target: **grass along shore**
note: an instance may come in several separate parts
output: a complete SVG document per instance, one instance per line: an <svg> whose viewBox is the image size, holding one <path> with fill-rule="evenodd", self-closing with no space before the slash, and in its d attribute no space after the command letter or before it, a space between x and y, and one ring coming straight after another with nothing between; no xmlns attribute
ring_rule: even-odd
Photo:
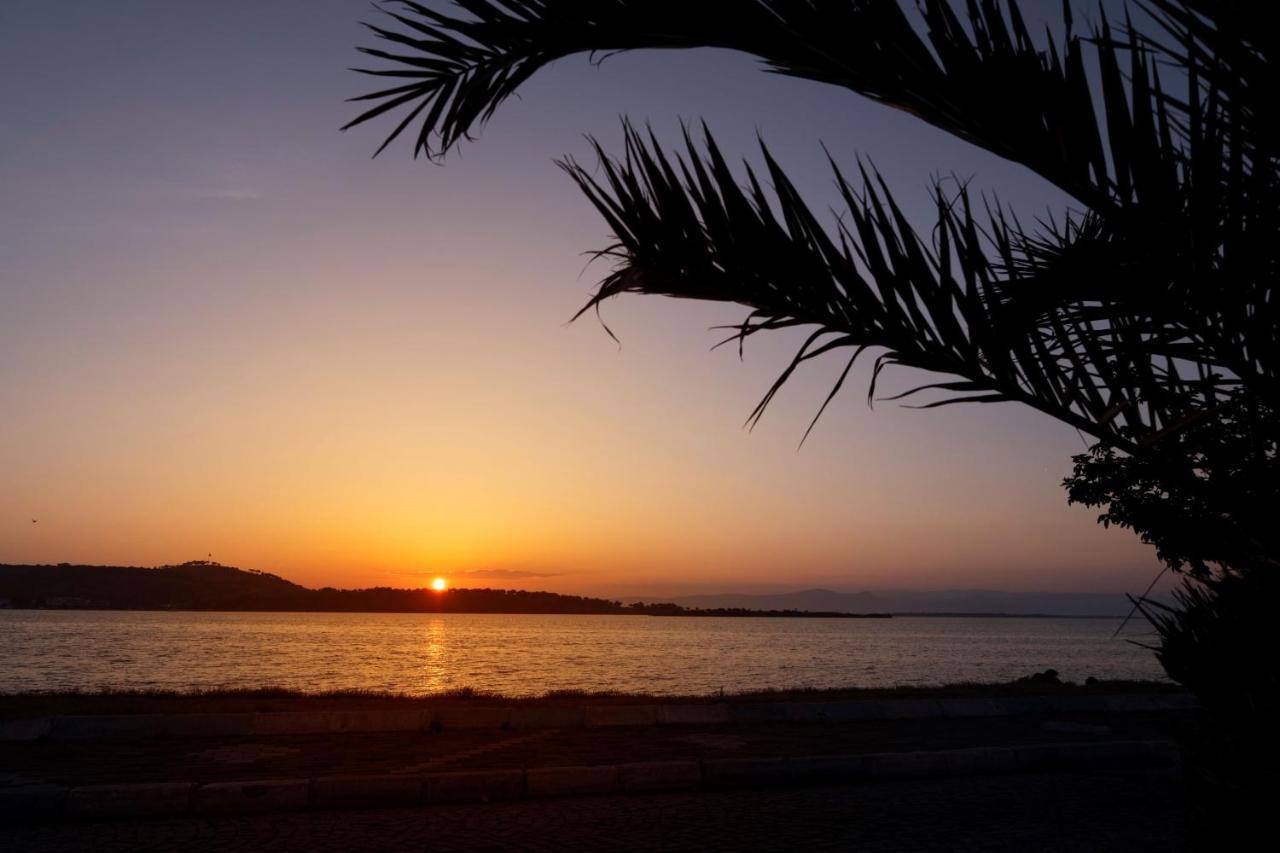
<svg viewBox="0 0 1280 853"><path fill-rule="evenodd" d="M888 688L801 688L754 690L693 695L660 695L611 691L556 690L537 695L508 695L465 688L420 695L355 689L311 692L279 687L166 690L155 689L39 691L0 693L0 719L68 715L378 710L401 708L434 708L444 706L510 706L772 702L783 701L835 701L851 699L893 699L1060 695L1163 694L1184 692L1175 683L1152 681L1093 681L1081 684L1032 677L1004 683L960 683L947 685Z"/></svg>

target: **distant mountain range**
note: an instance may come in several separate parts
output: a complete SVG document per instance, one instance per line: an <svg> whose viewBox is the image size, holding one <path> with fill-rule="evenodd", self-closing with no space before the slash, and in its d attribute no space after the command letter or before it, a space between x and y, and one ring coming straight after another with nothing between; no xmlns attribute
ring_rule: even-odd
<svg viewBox="0 0 1280 853"><path fill-rule="evenodd" d="M1127 615L1132 606L1123 594L1082 593L1023 593L979 590L927 591L845 592L817 588L779 594L707 594L683 596L672 599L676 604L686 607L727 607L757 609L798 609L861 613L884 612L899 614L925 613L967 615L987 614L1110 617Z"/></svg>

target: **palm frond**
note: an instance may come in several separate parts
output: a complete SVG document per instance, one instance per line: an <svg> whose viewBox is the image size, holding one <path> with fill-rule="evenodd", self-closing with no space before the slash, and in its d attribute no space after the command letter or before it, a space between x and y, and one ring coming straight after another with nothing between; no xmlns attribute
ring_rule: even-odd
<svg viewBox="0 0 1280 853"><path fill-rule="evenodd" d="M947 0L920 0L925 32L911 22L898 1L820 2L805 0L456 0L457 13L444 13L417 2L399 0L384 10L398 28L369 27L389 48L361 48L362 52L391 66L358 71L406 82L359 97L378 103L345 126L352 127L401 107L409 114L387 136L383 148L415 120L419 122L414 153L440 157L478 127L537 70L558 59L581 53L606 54L641 49L716 47L741 51L758 58L768 71L840 86L917 116L953 134L1027 166L1092 207L1127 202L1164 156L1152 157L1152 140L1129 120L1130 104L1120 80L1119 49L1107 37L1098 46L1105 85L1098 98L1086 74L1082 41L1072 32L1069 14L1062 49L1037 47L1016 3L970 2L962 19ZM1139 68L1134 98L1151 89L1150 72Z"/></svg>
<svg viewBox="0 0 1280 853"><path fill-rule="evenodd" d="M760 145L768 184L748 166L737 175L708 131L699 144L686 132L682 151L667 156L655 138L627 125L623 157L611 159L597 142L598 171L567 160L563 165L609 225L618 241L601 253L617 262L582 311L620 294L637 293L738 303L751 312L727 340L739 343L758 332L794 326L810 327L812 332L748 420L753 423L792 374L806 362L837 349L879 349L869 394L884 367L902 365L957 377L956 381L929 384L894 399L926 390L945 394L922 405L929 407L960 402L1020 401L1117 446L1138 449L1139 441L1183 417L1188 399L1201 400L1145 346L1158 331L1142 318L1114 310L1083 320L1077 311L1055 311L1049 321L1027 324L1003 308L998 295L1008 282L988 257L991 228L981 227L964 189L951 198L936 186L937 220L930 243L914 231L877 172L861 163L856 184L836 169L836 182L848 215L828 227L812 212L766 146Z"/></svg>

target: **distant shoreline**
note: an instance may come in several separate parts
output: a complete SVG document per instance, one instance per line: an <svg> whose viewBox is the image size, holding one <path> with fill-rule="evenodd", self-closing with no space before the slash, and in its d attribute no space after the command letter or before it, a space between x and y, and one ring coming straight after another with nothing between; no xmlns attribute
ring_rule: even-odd
<svg viewBox="0 0 1280 853"><path fill-rule="evenodd" d="M971 609L948 609L949 602L934 610L926 603L877 601L867 593L848 596L815 589L785 596L711 596L694 599L631 601L529 590L457 587L444 590L380 587L357 589L307 588L270 573L226 566L210 561L191 562L153 568L126 566L0 564L0 609L160 612L374 613L442 613L546 615L636 615L694 618L876 619L905 618L1074 619L1119 619L1123 616L1104 613L1077 614L1045 610L1027 613L1001 610L1000 602L990 601Z"/></svg>
<svg viewBox="0 0 1280 853"><path fill-rule="evenodd" d="M60 564L56 565L0 565L0 605L1 609L184 612L484 613L522 615L636 615L673 617L760 618L892 618L886 613L853 613L844 611L730 607L684 607L671 602L631 602L539 591L482 588L406 589L383 587L359 589L307 588L267 572L239 569L206 560L154 568Z"/></svg>
<svg viewBox="0 0 1280 853"><path fill-rule="evenodd" d="M81 612L162 612L185 613L245 613L374 614L443 616L441 615L510 615L533 616L604 616L670 618L757 618L858 619L891 619L896 614L880 613L859 614L851 613L803 611L755 611L747 610L743 612L685 609L681 612L569 612L505 610L440 610L346 609L210 608L30 606L0 607L0 611Z"/></svg>
<svg viewBox="0 0 1280 853"><path fill-rule="evenodd" d="M107 612L236 613L314 613L435 615L609 616L640 616L660 618L733 618L838 619L947 618L964 619L1079 619L1113 621L1124 620L1122 615L1028 613L910 612L874 613L849 613L810 611L767 611L723 612L688 609L678 613L574 612L468 610L308 609L117 607L11 606L0 607L0 611Z"/></svg>
<svg viewBox="0 0 1280 853"><path fill-rule="evenodd" d="M1102 620L1122 620L1127 618L1123 615L1103 614L1064 614L1042 613L971 612L921 612L917 611L903 612L894 611L890 615L896 618L997 618L1020 619L1079 619Z"/></svg>

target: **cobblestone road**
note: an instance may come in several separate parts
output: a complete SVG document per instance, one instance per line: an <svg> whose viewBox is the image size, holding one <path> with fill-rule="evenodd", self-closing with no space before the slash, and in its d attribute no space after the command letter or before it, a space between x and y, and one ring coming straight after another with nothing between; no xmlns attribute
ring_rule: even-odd
<svg viewBox="0 0 1280 853"><path fill-rule="evenodd" d="M192 853L326 853L330 851L765 851L912 851L1016 853L1174 853L1183 849L1181 786L1175 771L1112 771L941 780L799 790L673 794L377 811L63 825L0 826L0 848L7 853L143 853L149 851Z"/></svg>

